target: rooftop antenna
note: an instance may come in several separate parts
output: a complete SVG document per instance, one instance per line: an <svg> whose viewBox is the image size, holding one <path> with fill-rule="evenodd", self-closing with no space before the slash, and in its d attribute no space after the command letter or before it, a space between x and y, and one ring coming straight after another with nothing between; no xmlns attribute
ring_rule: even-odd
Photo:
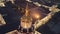
<svg viewBox="0 0 60 34"><path fill-rule="evenodd" d="M28 3L27 3L25 11L26 11L25 14L27 17L28 15Z"/></svg>

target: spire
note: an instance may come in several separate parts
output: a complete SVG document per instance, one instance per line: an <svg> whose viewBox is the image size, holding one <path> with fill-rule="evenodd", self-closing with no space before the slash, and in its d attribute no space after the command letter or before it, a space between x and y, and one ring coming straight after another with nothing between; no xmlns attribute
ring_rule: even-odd
<svg viewBox="0 0 60 34"><path fill-rule="evenodd" d="M25 14L27 17L28 15L28 3L27 3L25 11L26 11Z"/></svg>

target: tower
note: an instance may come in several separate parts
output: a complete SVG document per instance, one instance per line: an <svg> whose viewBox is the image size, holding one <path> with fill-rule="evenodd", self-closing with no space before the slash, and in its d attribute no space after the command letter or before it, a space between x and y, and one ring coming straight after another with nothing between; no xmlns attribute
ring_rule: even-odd
<svg viewBox="0 0 60 34"><path fill-rule="evenodd" d="M29 14L28 7L28 3L25 10L25 14L21 17L20 27L22 27L21 30L22 32L24 28L25 30L26 28L27 33L26 31L27 34L29 30L27 29L30 29L32 26L32 19L30 15Z"/></svg>

